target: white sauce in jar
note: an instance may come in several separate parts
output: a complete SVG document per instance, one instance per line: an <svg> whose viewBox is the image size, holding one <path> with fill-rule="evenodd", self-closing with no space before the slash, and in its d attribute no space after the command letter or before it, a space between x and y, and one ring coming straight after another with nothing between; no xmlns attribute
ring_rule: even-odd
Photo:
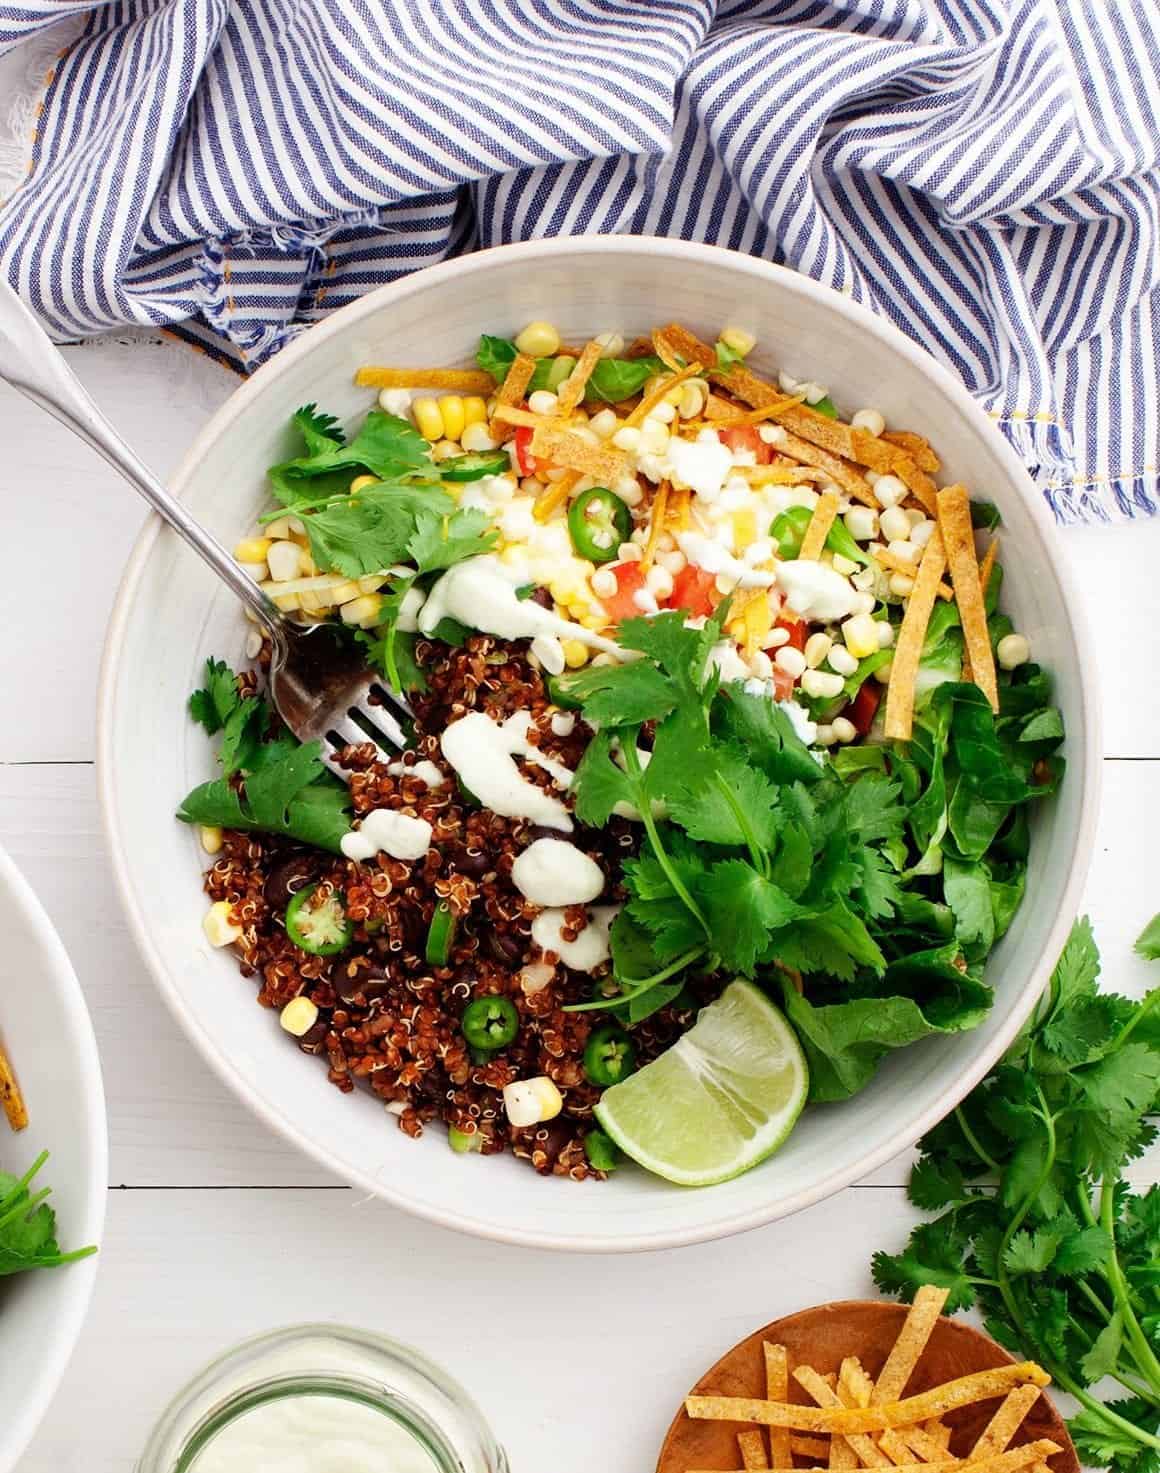
<svg viewBox="0 0 1160 1473"><path fill-rule="evenodd" d="M349 860L366 861L383 851L396 859L411 861L422 858L430 848L433 826L426 820L417 818L388 809L376 809L362 818L360 829L353 829L343 836L340 842L342 851Z"/></svg>
<svg viewBox="0 0 1160 1473"><path fill-rule="evenodd" d="M518 599L516 589L528 581L525 569L504 563L492 553L466 559L449 569L433 586L418 617L419 631L430 635L444 617L451 617L467 627L510 640L551 635L577 640L593 648L618 656L620 646L581 625L562 618L531 599Z"/></svg>
<svg viewBox="0 0 1160 1473"><path fill-rule="evenodd" d="M299 1395L288 1395L260 1405L234 1418L214 1436L193 1462L191 1473L435 1473L435 1465L425 1450L407 1430L384 1412L350 1399L334 1395Z"/></svg>
<svg viewBox="0 0 1160 1473"><path fill-rule="evenodd" d="M565 940L561 933L566 920L565 909L545 909L532 923L531 932L533 940L542 950L554 952L572 970L592 972L610 959L610 931L612 923L619 910L619 906L592 907L588 912L588 924L574 941Z"/></svg>
<svg viewBox="0 0 1160 1473"><path fill-rule="evenodd" d="M534 904L549 907L563 907L587 903L597 897L605 886L605 875L593 859L568 841L547 838L536 840L516 858L512 870L512 880L518 890Z"/></svg>
<svg viewBox="0 0 1160 1473"><path fill-rule="evenodd" d="M465 786L485 807L506 817L519 818L570 833L574 824L563 802L526 779L515 762L516 755L544 768L562 788L570 785L573 775L571 770L540 753L527 739L532 717L526 712L517 712L501 725L483 713L473 712L448 725L441 738L442 752Z"/></svg>

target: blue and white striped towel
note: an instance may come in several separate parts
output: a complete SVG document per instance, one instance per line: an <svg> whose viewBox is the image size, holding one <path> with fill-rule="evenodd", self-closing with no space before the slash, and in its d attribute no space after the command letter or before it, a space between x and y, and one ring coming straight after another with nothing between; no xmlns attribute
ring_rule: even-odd
<svg viewBox="0 0 1160 1473"><path fill-rule="evenodd" d="M252 368L308 323L383 281L477 246L560 233L631 232L708 240L784 262L874 306L955 369L1007 432L1063 520L1141 516L1160 505L1160 230L1160 5L1150 0L0 0L0 52L83 12L47 83L27 180L0 211L0 266L61 337L94 333L122 324L168 325Z"/></svg>

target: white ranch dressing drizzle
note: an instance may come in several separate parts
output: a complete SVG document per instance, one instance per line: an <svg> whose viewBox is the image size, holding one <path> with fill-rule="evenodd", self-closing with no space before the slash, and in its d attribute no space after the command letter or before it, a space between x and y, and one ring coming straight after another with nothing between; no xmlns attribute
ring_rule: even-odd
<svg viewBox="0 0 1160 1473"><path fill-rule="evenodd" d="M568 841L549 838L541 838L536 840L516 858L512 868L512 880L516 887L533 904L549 907L562 907L583 904L595 899L605 887L605 875L593 859Z"/></svg>
<svg viewBox="0 0 1160 1473"><path fill-rule="evenodd" d="M689 562L712 574L723 574L735 580L737 586L744 588L768 588L775 583L774 571L756 568L733 555L724 544L704 534L690 531L678 533L677 540L681 550Z"/></svg>
<svg viewBox="0 0 1160 1473"><path fill-rule="evenodd" d="M455 564L434 584L418 617L419 631L431 635L441 620L449 616L469 628L510 640L551 635L577 640L587 646L616 656L621 653L618 645L581 625L565 619L530 599L518 599L516 589L527 581L526 572L517 565L506 564L493 554L484 554Z"/></svg>
<svg viewBox="0 0 1160 1473"><path fill-rule="evenodd" d="M561 933L566 921L565 909L545 909L532 923L531 932L533 940L545 951L550 951L559 956L563 963L574 970L591 972L610 959L610 928L620 906L602 906L589 909L587 926L574 941L565 940Z"/></svg>
<svg viewBox="0 0 1160 1473"><path fill-rule="evenodd" d="M363 818L359 830L351 829L340 841L342 851L347 858L364 862L380 852L388 853L391 857L409 861L422 858L431 846L432 826L428 821L387 809L376 809Z"/></svg>
<svg viewBox="0 0 1160 1473"><path fill-rule="evenodd" d="M671 438L668 447L668 459L674 478L703 498L711 501L720 494L734 463L733 452L719 440L715 432L706 430L696 441Z"/></svg>
<svg viewBox="0 0 1160 1473"><path fill-rule="evenodd" d="M423 759L409 766L402 761L396 761L389 764L387 768L388 773L393 776L414 776L425 782L428 788L435 789L445 785L447 781L446 776L438 766L429 760Z"/></svg>
<svg viewBox="0 0 1160 1473"><path fill-rule="evenodd" d="M828 621L843 619L853 613L858 594L847 579L824 564L811 560L796 559L778 563L777 569L777 583L785 595L787 604L798 616Z"/></svg>
<svg viewBox="0 0 1160 1473"><path fill-rule="evenodd" d="M516 755L544 768L562 788L570 785L573 771L540 753L527 739L532 717L526 712L517 712L501 725L483 713L473 712L448 725L441 737L442 752L468 789L488 808L503 816L522 819L571 833L573 820L562 802L526 779L516 765Z"/></svg>
<svg viewBox="0 0 1160 1473"><path fill-rule="evenodd" d="M286 1396L259 1405L229 1422L209 1442L195 1460L195 1473L383 1473L434 1473L434 1465L428 1454L407 1430L387 1414L346 1397L321 1395Z"/></svg>

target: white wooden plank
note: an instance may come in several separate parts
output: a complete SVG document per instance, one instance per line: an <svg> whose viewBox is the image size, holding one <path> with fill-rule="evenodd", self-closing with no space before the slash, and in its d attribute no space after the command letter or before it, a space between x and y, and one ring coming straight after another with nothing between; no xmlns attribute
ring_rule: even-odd
<svg viewBox="0 0 1160 1473"><path fill-rule="evenodd" d="M331 1320L377 1330L424 1350L467 1386L482 1406L516 1469L550 1468L553 1473L636 1473L652 1467L667 1425L690 1386L733 1342L780 1315L825 1299L866 1296L873 1290L868 1265L873 1248L901 1246L913 1216L899 1191L875 1192L872 1230L865 1202L847 1193L794 1219L726 1242L659 1254L580 1260L492 1245L439 1230L347 1194L302 1191L196 1192L112 1193L102 1265L90 1318L56 1403L18 1473L121 1473L135 1463L150 1424L179 1386L210 1357L242 1337L298 1321Z"/></svg>
<svg viewBox="0 0 1160 1473"><path fill-rule="evenodd" d="M10 535L19 527L0 589L0 627L7 631L4 647L5 719L0 727L0 761L92 759L95 748L94 707L100 653L107 618L131 545L147 513L143 503L92 450L8 387L0 384L0 435L5 445L4 499ZM146 464L162 476L169 473L201 427L237 383L237 377L201 354L166 339L145 337L66 348L69 361L94 399Z"/></svg>
<svg viewBox="0 0 1160 1473"><path fill-rule="evenodd" d="M157 994L132 944L105 859L91 768L84 766L0 766L0 840L23 868L59 928L85 986L102 1050L110 1112L112 1182L134 1185L316 1185L331 1179L252 1117L201 1062ZM1105 986L1136 992L1148 984L1149 967L1130 952L1133 940L1160 904L1152 866L1139 861L1139 836L1160 830L1160 762L1105 762L1105 800L1085 906L1093 916L1105 959ZM875 1186L905 1182L906 1157L872 1176ZM1051 904L1048 896L1030 902Z"/></svg>

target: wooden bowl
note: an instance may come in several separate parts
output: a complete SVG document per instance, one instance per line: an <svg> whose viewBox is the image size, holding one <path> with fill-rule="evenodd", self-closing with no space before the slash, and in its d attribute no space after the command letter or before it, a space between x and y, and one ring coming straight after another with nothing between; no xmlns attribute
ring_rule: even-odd
<svg viewBox="0 0 1160 1473"><path fill-rule="evenodd" d="M856 1354L869 1375L876 1378L906 1319L906 1306L889 1302L850 1300L809 1308L769 1324L739 1343L706 1372L689 1394L765 1397L763 1342L785 1344L791 1369L789 1400L814 1406L813 1401L792 1377L793 1367L807 1362L822 1374L837 1372L844 1357ZM906 1395L913 1395L958 1377L1012 1363L1015 1358L993 1340L962 1320L939 1318L922 1357L907 1386ZM740 1424L690 1419L682 1405L669 1429L658 1460L657 1473L685 1473L688 1469L735 1470L741 1466L736 1437ZM1080 1464L1062 1418L1046 1395L1040 1395L1010 1446L1045 1437L1057 1442L1063 1450L1049 1460L1052 1473L1080 1473ZM994 1399L949 1413L944 1420L953 1428L951 1455L965 1456L1001 1401Z"/></svg>

